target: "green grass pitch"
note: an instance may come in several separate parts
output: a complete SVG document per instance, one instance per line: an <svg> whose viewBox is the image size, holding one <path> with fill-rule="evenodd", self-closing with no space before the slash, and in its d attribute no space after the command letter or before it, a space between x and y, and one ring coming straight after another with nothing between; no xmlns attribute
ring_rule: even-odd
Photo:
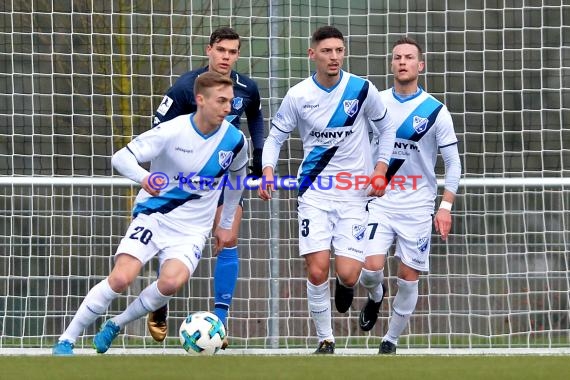
<svg viewBox="0 0 570 380"><path fill-rule="evenodd" d="M0 379L55 379L59 380L76 379L150 379L157 380L180 379L210 379L214 380L233 379L340 379L433 380L488 380L492 379L517 380L570 379L570 357L566 356L406 356L347 356L319 357L310 355L304 356L274 356L222 355L211 357L169 356L164 355L142 356L100 356L57 357L11 356L0 357Z"/></svg>

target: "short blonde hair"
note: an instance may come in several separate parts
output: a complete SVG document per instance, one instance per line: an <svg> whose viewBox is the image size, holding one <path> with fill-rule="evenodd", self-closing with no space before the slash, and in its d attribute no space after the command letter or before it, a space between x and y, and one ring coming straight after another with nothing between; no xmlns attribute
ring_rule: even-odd
<svg viewBox="0 0 570 380"><path fill-rule="evenodd" d="M195 81L193 90L195 96L199 94L204 94L207 89L220 85L233 86L233 81L228 77L213 71L206 71L198 76Z"/></svg>

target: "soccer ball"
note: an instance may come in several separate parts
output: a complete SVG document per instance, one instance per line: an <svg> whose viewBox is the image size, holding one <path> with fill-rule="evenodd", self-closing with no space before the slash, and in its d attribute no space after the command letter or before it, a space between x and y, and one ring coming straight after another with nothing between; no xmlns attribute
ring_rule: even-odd
<svg viewBox="0 0 570 380"><path fill-rule="evenodd" d="M197 312L187 316L180 326L179 335L182 346L188 353L196 355L213 355L221 348L226 332L223 324L215 314L208 312Z"/></svg>

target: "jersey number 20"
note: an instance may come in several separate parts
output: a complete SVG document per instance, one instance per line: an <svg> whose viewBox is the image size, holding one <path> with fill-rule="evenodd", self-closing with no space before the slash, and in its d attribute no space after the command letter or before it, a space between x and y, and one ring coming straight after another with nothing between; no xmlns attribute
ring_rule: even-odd
<svg viewBox="0 0 570 380"><path fill-rule="evenodd" d="M151 231L141 226L137 226L136 228L135 226L135 232L132 233L129 237L130 239L139 240L144 244L147 245L151 239L153 235Z"/></svg>

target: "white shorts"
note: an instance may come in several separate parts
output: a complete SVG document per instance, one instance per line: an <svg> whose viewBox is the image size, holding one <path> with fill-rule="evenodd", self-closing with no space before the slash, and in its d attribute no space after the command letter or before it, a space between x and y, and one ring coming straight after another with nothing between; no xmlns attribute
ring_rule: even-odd
<svg viewBox="0 0 570 380"><path fill-rule="evenodd" d="M341 202L337 200L322 200L318 207L299 201L298 206L299 236L299 248L301 256L306 254L324 250L330 250L332 245L335 255L350 257L364 263L365 236L368 217L365 199L361 202Z"/></svg>
<svg viewBox="0 0 570 380"><path fill-rule="evenodd" d="M144 265L156 255L158 256L160 267L167 260L172 259L176 259L184 263L192 274L196 268L201 257L206 240L206 236L201 234L190 231L183 233L161 223L156 219L151 216L143 214L139 214L131 223L125 235L117 248L115 255L126 253L138 259Z"/></svg>
<svg viewBox="0 0 570 380"><path fill-rule="evenodd" d="M396 238L396 245L395 256L408 266L419 271L425 272L429 272L429 254L431 242L432 224L432 215L429 213L400 213L388 212L373 202L369 202L369 209L370 216L368 221L367 236L366 256L381 254L386 254Z"/></svg>

